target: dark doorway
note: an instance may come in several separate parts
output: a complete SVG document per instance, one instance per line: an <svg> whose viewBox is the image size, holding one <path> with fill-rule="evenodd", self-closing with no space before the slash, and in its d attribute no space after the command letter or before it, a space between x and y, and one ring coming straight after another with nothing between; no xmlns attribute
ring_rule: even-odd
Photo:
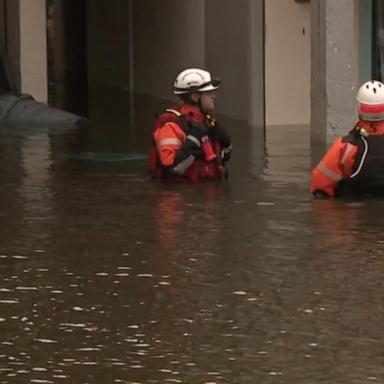
<svg viewBox="0 0 384 384"><path fill-rule="evenodd" d="M5 63L5 52L3 48L4 47L0 47L0 95L7 93L10 91L10 86L7 74Z"/></svg>
<svg viewBox="0 0 384 384"><path fill-rule="evenodd" d="M87 2L76 0L47 0L47 26L48 48L48 76L49 84L48 88L50 105L84 116L88 116L88 92L87 47Z"/></svg>

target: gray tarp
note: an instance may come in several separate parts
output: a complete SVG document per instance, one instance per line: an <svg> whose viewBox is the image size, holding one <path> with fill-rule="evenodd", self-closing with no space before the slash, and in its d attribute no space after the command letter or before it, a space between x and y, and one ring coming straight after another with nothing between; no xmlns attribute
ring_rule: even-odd
<svg viewBox="0 0 384 384"><path fill-rule="evenodd" d="M33 99L33 97L29 95L21 95L19 96L12 93L8 93L6 94L0 95L0 122L25 123L63 124L73 124L78 125L87 123L86 119L64 111L50 107Z"/></svg>

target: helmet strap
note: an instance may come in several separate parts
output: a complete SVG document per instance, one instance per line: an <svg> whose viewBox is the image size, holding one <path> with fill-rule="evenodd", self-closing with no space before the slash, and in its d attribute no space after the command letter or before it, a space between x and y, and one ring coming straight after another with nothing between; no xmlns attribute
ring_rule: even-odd
<svg viewBox="0 0 384 384"><path fill-rule="evenodd" d="M199 95L198 103L197 103L200 110L200 111L204 112L202 108L201 99L201 95Z"/></svg>
<svg viewBox="0 0 384 384"><path fill-rule="evenodd" d="M192 97L193 94L199 94L197 93L190 93L188 94L180 95L183 102L196 106L201 107L200 96L199 97L197 101L195 101Z"/></svg>
<svg viewBox="0 0 384 384"><path fill-rule="evenodd" d="M193 92L195 93L191 93L190 96L191 103L197 105L200 103L200 97L198 92ZM198 100L196 101L192 99L196 99L196 96L192 98L193 95L197 95L198 96Z"/></svg>
<svg viewBox="0 0 384 384"><path fill-rule="evenodd" d="M183 94L179 95L180 100L184 103L189 104L193 104L193 105L197 104L191 99L191 94L185 93L187 94Z"/></svg>

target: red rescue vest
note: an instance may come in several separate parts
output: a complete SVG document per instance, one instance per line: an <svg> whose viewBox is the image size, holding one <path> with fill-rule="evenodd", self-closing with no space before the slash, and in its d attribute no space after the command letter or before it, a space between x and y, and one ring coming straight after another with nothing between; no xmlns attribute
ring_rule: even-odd
<svg viewBox="0 0 384 384"><path fill-rule="evenodd" d="M154 138L149 153L148 169L149 173L152 178L174 183L194 183L206 180L222 180L224 176L224 168L216 162L210 162L203 160L195 160L189 168L185 172L183 176L174 175L166 171L162 165L159 156L158 150ZM166 123L171 122L176 123L186 134L190 122L209 125L210 116L206 117L202 113L198 114L195 108L186 104L182 104L166 110L158 116L153 133L162 128ZM221 159L221 145L215 141L212 145L216 154L217 159Z"/></svg>

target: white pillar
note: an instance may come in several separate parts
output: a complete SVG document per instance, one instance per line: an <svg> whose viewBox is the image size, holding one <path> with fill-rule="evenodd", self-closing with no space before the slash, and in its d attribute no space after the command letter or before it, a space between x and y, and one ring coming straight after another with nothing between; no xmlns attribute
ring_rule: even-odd
<svg viewBox="0 0 384 384"><path fill-rule="evenodd" d="M46 0L19 0L20 30L20 66L21 92L31 94L36 100L46 103L48 98L47 59L46 17Z"/></svg>
<svg viewBox="0 0 384 384"><path fill-rule="evenodd" d="M359 60L358 39L358 5L357 0L311 0L312 12L311 25L312 48L311 59L311 87L311 117L312 141L317 142L324 142L328 144L334 141L337 136L344 135L351 129L358 118L356 111L355 95L358 87Z"/></svg>

